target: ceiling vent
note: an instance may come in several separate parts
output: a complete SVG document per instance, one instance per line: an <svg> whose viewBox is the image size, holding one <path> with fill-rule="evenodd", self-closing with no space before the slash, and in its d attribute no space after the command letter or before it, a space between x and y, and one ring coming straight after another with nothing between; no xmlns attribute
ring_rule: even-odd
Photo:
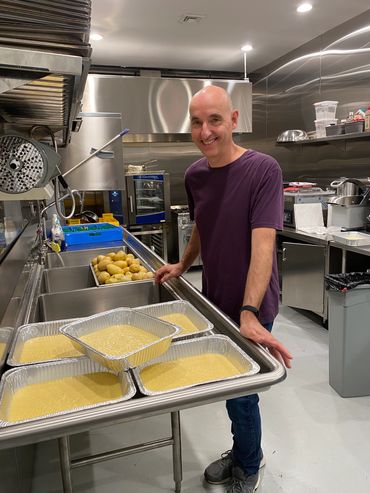
<svg viewBox="0 0 370 493"><path fill-rule="evenodd" d="M185 24L191 24L200 23L205 17L205 15L193 14L185 14L180 17L179 22Z"/></svg>

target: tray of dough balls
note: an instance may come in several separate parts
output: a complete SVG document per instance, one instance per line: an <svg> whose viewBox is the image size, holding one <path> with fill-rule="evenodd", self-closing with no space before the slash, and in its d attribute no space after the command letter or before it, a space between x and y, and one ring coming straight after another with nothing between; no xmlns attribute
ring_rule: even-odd
<svg viewBox="0 0 370 493"><path fill-rule="evenodd" d="M135 311L129 308L117 308L73 322L61 328L60 332L71 338L75 347L85 353L88 357L114 371L128 370L156 358L168 350L173 337L179 332L178 328L166 322Z"/></svg>
<svg viewBox="0 0 370 493"><path fill-rule="evenodd" d="M125 372L115 373L85 357L14 368L4 373L0 385L0 427L9 426L42 418L66 414L72 412L125 401L133 397L136 392L134 384L129 373Z"/></svg>
<svg viewBox="0 0 370 493"><path fill-rule="evenodd" d="M152 396L184 389L198 385L254 375L260 371L259 365L246 354L232 341L227 336L219 335L212 335L194 339L190 339L173 343L168 351L154 361L148 362L133 370L134 377L141 392L145 395Z"/></svg>
<svg viewBox="0 0 370 493"><path fill-rule="evenodd" d="M103 286L125 282L148 281L153 281L154 277L154 273L149 270L148 266L145 265L131 253L126 253L123 249L116 252L111 252L106 255L99 255L91 260L90 264L97 287L98 286Z"/></svg>
<svg viewBox="0 0 370 493"><path fill-rule="evenodd" d="M77 319L67 319L61 320L27 324L18 328L11 346L7 362L11 366L22 366L30 364L54 361L83 356L83 353L76 348L70 339L58 331L63 326Z"/></svg>
<svg viewBox="0 0 370 493"><path fill-rule="evenodd" d="M172 339L176 340L185 339L202 335L209 332L213 329L213 324L208 320L194 307L187 301L182 300L173 301L155 304L138 307L133 309L135 310L170 323L174 325L180 329L179 333Z"/></svg>
<svg viewBox="0 0 370 493"><path fill-rule="evenodd" d="M14 329L10 327L0 327L0 372L3 367L7 356L7 355L11 340L13 335L13 331Z"/></svg>

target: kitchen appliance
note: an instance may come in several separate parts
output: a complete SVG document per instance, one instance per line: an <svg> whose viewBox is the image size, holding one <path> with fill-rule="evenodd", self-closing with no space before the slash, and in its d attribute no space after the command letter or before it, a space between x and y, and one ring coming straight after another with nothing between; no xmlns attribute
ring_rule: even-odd
<svg viewBox="0 0 370 493"><path fill-rule="evenodd" d="M365 190L367 186L370 186L370 178L352 178L342 177L338 179L331 182L330 186L336 190L337 196L342 196L359 195L361 190Z"/></svg>
<svg viewBox="0 0 370 493"><path fill-rule="evenodd" d="M49 146L32 139L25 138L18 135L4 135L0 137L0 191L4 193L17 194L27 192L32 189L46 186L50 180L60 174L59 170L60 156Z"/></svg>
<svg viewBox="0 0 370 493"><path fill-rule="evenodd" d="M127 199L126 204L124 200L124 221L128 226L135 225L155 224L162 223L170 219L170 184L169 173L161 171L155 171L148 173L141 173L125 174L126 181Z"/></svg>
<svg viewBox="0 0 370 493"><path fill-rule="evenodd" d="M328 226L339 226L344 230L351 230L364 229L366 225L366 217L369 213L370 209L370 183L369 178L344 178L332 182L331 186L336 189L336 195L329 200L328 217Z"/></svg>
<svg viewBox="0 0 370 493"><path fill-rule="evenodd" d="M188 206L182 205L171 206L171 224L168 241L168 250L169 260L172 264L178 262L182 257L185 251L187 245L190 239L194 223L190 218ZM200 254L193 262L192 266L202 266L202 261Z"/></svg>
<svg viewBox="0 0 370 493"><path fill-rule="evenodd" d="M363 195L336 196L329 201L328 216L328 226L340 226L344 230L351 230L364 229L366 225L366 218L370 210L370 205L369 201L370 195L370 187Z"/></svg>
<svg viewBox="0 0 370 493"><path fill-rule="evenodd" d="M325 191L318 187L305 188L303 187L284 192L284 226L295 227L294 204L304 204L321 202L323 210L324 223L326 220L328 205L328 200L335 195L335 191Z"/></svg>

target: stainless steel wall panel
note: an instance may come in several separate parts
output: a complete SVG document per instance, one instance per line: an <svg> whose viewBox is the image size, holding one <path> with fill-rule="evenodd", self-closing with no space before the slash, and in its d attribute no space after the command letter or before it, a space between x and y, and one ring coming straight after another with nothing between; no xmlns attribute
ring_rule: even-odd
<svg viewBox="0 0 370 493"><path fill-rule="evenodd" d="M233 81L209 79L205 80L197 79L168 79L160 77L136 77L101 75L91 75L88 78L83 100L84 111L93 112L121 112L126 126L130 128L131 134L172 133L177 133L181 134L190 132L190 122L188 112L188 107L192 95L207 85L213 84L225 88L230 94L234 106L240 109L241 115L236 132L250 132L252 128L251 107L252 92L251 84L244 81Z"/></svg>
<svg viewBox="0 0 370 493"><path fill-rule="evenodd" d="M266 80L267 92L265 106L267 118L267 132L263 132L263 126L259 123L254 125L253 134L243 136L242 144L272 155L278 160L283 170L284 180L313 181L327 187L333 179L341 176L356 177L365 177L370 175L370 140L333 141L329 143L302 145L276 145L276 139L281 130L299 128L309 131L315 130L315 115L314 102L325 100L338 100L337 118L345 118L349 112L370 105L369 81L370 50L356 53L343 51L322 55L321 50L349 50L370 48L370 10L313 40L260 70L261 76L253 86L260 87ZM258 96L258 115L263 114L263 100Z"/></svg>

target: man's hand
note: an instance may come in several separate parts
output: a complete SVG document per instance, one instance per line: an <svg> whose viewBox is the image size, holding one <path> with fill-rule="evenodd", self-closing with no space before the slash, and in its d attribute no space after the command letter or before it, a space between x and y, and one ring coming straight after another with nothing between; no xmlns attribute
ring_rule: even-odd
<svg viewBox="0 0 370 493"><path fill-rule="evenodd" d="M155 281L162 284L170 279L175 277L179 277L184 271L185 270L182 263L180 261L179 263L173 264L167 264L158 269L155 274Z"/></svg>
<svg viewBox="0 0 370 493"><path fill-rule="evenodd" d="M288 368L291 368L291 362L292 356L285 346L272 336L270 332L262 326L256 317L253 313L245 311L241 313L240 326L240 333L245 337L255 342L267 347L271 354Z"/></svg>

